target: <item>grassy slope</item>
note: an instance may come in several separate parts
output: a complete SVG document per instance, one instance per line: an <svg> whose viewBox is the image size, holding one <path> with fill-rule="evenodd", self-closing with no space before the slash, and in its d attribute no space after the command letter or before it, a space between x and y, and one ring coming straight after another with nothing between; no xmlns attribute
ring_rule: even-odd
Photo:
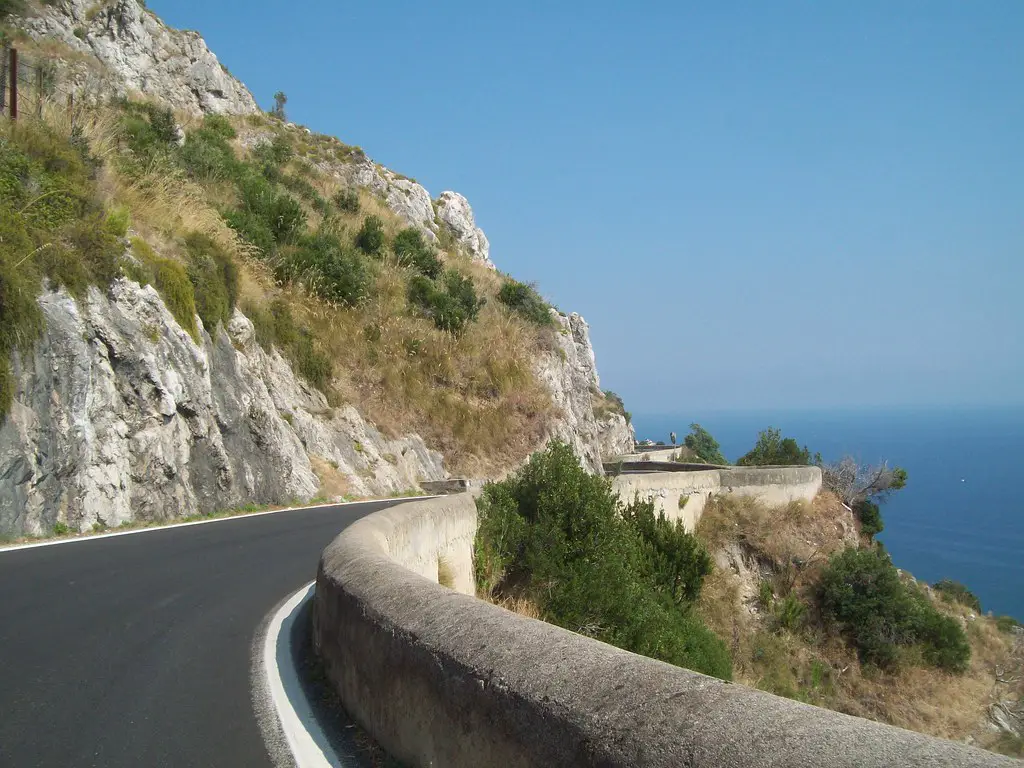
<svg viewBox="0 0 1024 768"><path fill-rule="evenodd" d="M753 561L773 593L775 607L790 589L809 607L804 619L793 629L784 628L757 596L757 574L745 583L731 569L718 567L706 583L699 608L706 622L731 645L736 681L820 706L938 736L960 740L974 737L981 746L1011 750L1015 747L1005 740L1001 746L994 735L979 726L996 696L997 671L1019 667L1024 660L1014 657L1014 638L998 629L992 617L970 616L967 608L935 597L934 604L944 613L963 619L972 651L970 668L961 676L916 664L912 656L894 673L859 664L857 653L823 624L815 608L815 587L828 555L845 547L838 521L846 512L832 494L822 493L812 505L795 504L785 509L771 510L749 500L717 500L710 505L696 531L712 552L741 542L749 563Z"/></svg>
<svg viewBox="0 0 1024 768"><path fill-rule="evenodd" d="M453 473L496 474L522 461L538 444L553 413L549 395L533 373L537 358L551 346L551 330L533 323L496 299L506 278L472 262L454 248L450 238L442 238L444 265L470 278L485 302L477 318L458 336L440 330L410 307L407 293L410 272L387 251L372 267L372 287L366 300L351 308L324 302L301 285L276 279L271 265L225 224L222 212L238 204L238 192L229 180L193 178L162 156L131 164L123 109L76 109L75 123L102 164L90 185L91 204L99 211L126 210L130 215L130 234L160 259L188 263L184 239L197 232L210 238L231 257L239 272L238 306L256 319L274 303L286 306L299 329L309 330L310 351L333 364L329 383L322 384L333 404L350 403L388 434L415 431L443 453ZM329 201L345 186L334 172L362 153L331 137L290 129L264 115L232 119L240 137L231 143L239 160L250 158L244 138L263 133L290 145L293 155L280 171L293 184L289 194L303 206L310 231L328 231L344 242L351 241L368 215L379 216L389 239L405 226L382 201L365 190L358 190L359 212L325 211L321 201ZM44 120L59 137L71 137L71 121L63 103L46 103ZM18 43L30 54L63 55L59 44L49 41L39 44L23 39ZM201 128L200 121L177 115L188 132ZM266 346L274 341L274 333L260 335ZM82 67L88 64L69 54L72 65Z"/></svg>

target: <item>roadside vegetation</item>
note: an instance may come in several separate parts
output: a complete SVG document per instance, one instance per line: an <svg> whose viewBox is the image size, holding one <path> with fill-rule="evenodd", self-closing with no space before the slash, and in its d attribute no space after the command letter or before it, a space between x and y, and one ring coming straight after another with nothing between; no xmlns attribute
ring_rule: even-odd
<svg viewBox="0 0 1024 768"><path fill-rule="evenodd" d="M502 470L523 460L541 441L552 407L547 391L535 375L535 361L553 347L551 309L534 288L474 263L455 248L432 245L368 191L346 185L345 167L366 160L363 151L333 138L294 128L271 116L189 118L147 102L123 100L69 111L57 100L44 104L42 121L27 114L15 124L4 120L0 133L0 417L13 397L12 354L29 352L44 327L34 298L47 286L62 286L80 298L92 285L104 291L121 276L155 287L179 323L198 342L225 327L236 307L253 320L261 346L277 349L306 380L326 394L331 405L353 404L388 436L414 431L443 453L452 471L476 474ZM38 55L40 44L19 40L25 51ZM62 55L53 45L46 47L47 56ZM607 407L603 394L594 407Z"/></svg>
<svg viewBox="0 0 1024 768"><path fill-rule="evenodd" d="M705 626L693 607L712 565L706 549L678 523L655 515L651 502L622 503L606 478L587 474L568 445L553 443L543 452L534 454L526 466L506 481L488 484L478 502L480 521L476 542L475 565L478 589L485 598L514 607L571 630L632 651L727 680L733 675L726 644Z"/></svg>
<svg viewBox="0 0 1024 768"><path fill-rule="evenodd" d="M697 604L699 614L718 635L729 639L735 680L782 696L938 736L962 740L972 735L984 747L1007 751L985 724L990 700L1021 697L1020 672L1024 663L1020 641L1004 618L982 616L966 590L945 586L931 589L896 569L884 550L861 531L861 523L834 493L825 490L812 504L799 503L773 509L746 498L720 497L710 501L697 527L696 535L717 560Z"/></svg>

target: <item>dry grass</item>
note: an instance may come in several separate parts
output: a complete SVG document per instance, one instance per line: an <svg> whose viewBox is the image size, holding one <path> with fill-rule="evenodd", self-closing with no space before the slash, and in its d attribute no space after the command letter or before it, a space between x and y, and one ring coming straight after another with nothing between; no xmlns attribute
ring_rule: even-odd
<svg viewBox="0 0 1024 768"><path fill-rule="evenodd" d="M530 618L540 620L544 620L543 615L539 607L532 601L524 597L506 597L502 599L489 599L490 602L514 613Z"/></svg>
<svg viewBox="0 0 1024 768"><path fill-rule="evenodd" d="M437 566L437 583L451 589L455 589L455 576L454 571L449 561L443 556L439 556Z"/></svg>
<svg viewBox="0 0 1024 768"><path fill-rule="evenodd" d="M337 466L317 455L309 455L311 465L319 481L319 488L317 496L330 499L348 498L351 490L349 481L346 475L339 470Z"/></svg>
<svg viewBox="0 0 1024 768"><path fill-rule="evenodd" d="M730 569L717 568L706 581L697 609L708 625L728 643L734 659L734 678L737 682L846 713L945 738L962 740L974 734L985 747L996 739L980 728L996 688L996 669L1021 668L1024 659L1011 659L1012 643L1010 636L999 631L990 617L968 618L969 610L936 599L937 608L964 621L972 650L971 667L962 676L908 663L894 674L860 666L856 653L839 638L825 632L814 614L812 588L817 579L817 567L813 565L796 570L792 588L811 606L808 624L796 633L777 628L768 613L742 595L756 592L756 585L747 584ZM823 563L829 554L850 542L850 515L832 495L824 493L810 505L793 505L773 510L748 499L718 499L710 504L696 531L713 552L732 543L746 553L754 579L760 566L782 574L793 561Z"/></svg>
<svg viewBox="0 0 1024 768"><path fill-rule="evenodd" d="M152 166L129 174L119 172L115 158L123 149L121 115L115 107L77 110L73 120L86 137L93 155L104 161L97 183L102 203L108 208L127 207L133 231L164 257L180 256L183 237L193 231L210 236L235 257L240 269L240 306L265 306L274 298L284 298L298 322L312 329L318 347L334 364L332 402L350 403L388 435L416 432L444 455L450 471L472 475L498 475L525 459L541 442L552 407L549 394L536 377L534 367L540 353L551 346L549 329L540 329L507 310L496 298L502 277L457 253L441 253L447 266L471 277L487 304L459 338L436 329L431 321L417 316L407 304L408 273L388 258L378 264L374 296L355 309L330 305L294 287L278 285L270 271L224 222L217 209L234 203L235 191L228 183L194 183L168 161L155 161ZM327 226L350 239L369 215L381 217L386 234L393 235L406 226L380 199L362 189L360 213L332 215ZM291 170L302 175L328 199L343 184L335 174L319 171L300 156L291 161ZM300 146L305 142L325 152L347 151L340 142L282 128L264 119L260 125ZM70 137L73 117L63 105L50 101L43 110L46 121ZM239 118L234 121L239 127L254 121Z"/></svg>

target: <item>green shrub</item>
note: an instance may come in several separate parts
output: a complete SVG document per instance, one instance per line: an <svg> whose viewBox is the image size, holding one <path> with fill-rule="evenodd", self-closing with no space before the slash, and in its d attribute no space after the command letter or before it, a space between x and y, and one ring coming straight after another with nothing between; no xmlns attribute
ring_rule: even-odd
<svg viewBox="0 0 1024 768"><path fill-rule="evenodd" d="M169 154L175 146L178 136L177 127L172 110L152 104L125 101L121 103L124 110L122 126L129 147L136 156L144 160L149 160L156 156Z"/></svg>
<svg viewBox="0 0 1024 768"><path fill-rule="evenodd" d="M385 241L385 236L383 228L383 223L379 217L372 215L365 219L356 237L356 244L358 248L368 255L376 256L380 254L383 248Z"/></svg>
<svg viewBox="0 0 1024 768"><path fill-rule="evenodd" d="M861 499L855 503L853 509L854 513L861 524L861 532L867 537L872 538L884 529L884 525L881 515L879 505L865 499Z"/></svg>
<svg viewBox="0 0 1024 768"><path fill-rule="evenodd" d="M312 292L329 301L345 306L355 306L368 297L372 282L371 275L364 258L350 246L341 243L335 235L322 231L301 237L295 247L284 254L275 271L279 279L301 281Z"/></svg>
<svg viewBox="0 0 1024 768"><path fill-rule="evenodd" d="M411 227L402 230L395 236L392 247L398 262L404 266L410 266L423 275L432 279L437 278L443 270L443 265L434 248L426 242L421 231Z"/></svg>
<svg viewBox="0 0 1024 768"><path fill-rule="evenodd" d="M714 465L725 465L729 463L722 454L718 443L706 429L694 422L690 427L690 432L684 439L684 445L696 454L697 458L706 463Z"/></svg>
<svg viewBox="0 0 1024 768"><path fill-rule="evenodd" d="M553 443L543 452L535 454L524 468L504 482L488 484L478 502L480 521L476 542L475 568L478 586L495 594L525 594L538 604L550 622L630 650L726 679L731 678L731 663L725 646L693 613L684 597L697 593L706 554L673 525L655 521L650 503L638 503L624 509L607 479L586 473L568 445Z"/></svg>
<svg viewBox="0 0 1024 768"><path fill-rule="evenodd" d="M807 447L800 448L794 438L782 438L780 430L773 428L769 428L760 432L758 441L753 449L736 462L741 466L768 465L809 465L812 458Z"/></svg>
<svg viewBox="0 0 1024 768"><path fill-rule="evenodd" d="M278 192L272 183L260 175L249 172L242 177L238 183L238 187L241 200L241 209L260 223L254 228L247 216L242 219L248 223L250 228L260 233L270 232L275 244L283 244L292 243L300 237L306 226L306 215L299 203L287 193ZM240 234L245 234L241 229Z"/></svg>
<svg viewBox="0 0 1024 768"><path fill-rule="evenodd" d="M204 117L203 127L207 129L212 133L229 140L237 137L237 132L232 125L229 119L225 116L217 114L209 114Z"/></svg>
<svg viewBox="0 0 1024 768"><path fill-rule="evenodd" d="M544 326L553 325L553 320L548 303L541 297L534 286L509 279L499 288L498 300L515 312L531 322Z"/></svg>
<svg viewBox="0 0 1024 768"><path fill-rule="evenodd" d="M472 281L453 270L445 272L442 286L421 275L416 275L410 282L408 296L410 303L435 322L435 327L458 336L467 324L475 320L484 301L478 298Z"/></svg>
<svg viewBox="0 0 1024 768"><path fill-rule="evenodd" d="M177 156L178 161L191 177L203 181L219 181L236 179L242 172L242 167L224 136L216 130L204 127L189 133Z"/></svg>
<svg viewBox="0 0 1024 768"><path fill-rule="evenodd" d="M312 385L325 393L329 392L333 374L333 367L329 358L317 349L313 335L308 329L296 323L287 303L281 299L275 299L267 309L250 304L243 309L254 325L257 342L268 351L274 346L290 362L297 373Z"/></svg>
<svg viewBox="0 0 1024 768"><path fill-rule="evenodd" d="M276 243L274 233L264 219L252 211L243 209L225 211L223 215L226 223L244 240L257 248L262 255L266 256L272 254L276 247Z"/></svg>
<svg viewBox="0 0 1024 768"><path fill-rule="evenodd" d="M611 390L605 390L603 393L607 407L613 412L623 416L628 424L630 424L632 417L630 412L625 409L624 401L618 394Z"/></svg>
<svg viewBox="0 0 1024 768"><path fill-rule="evenodd" d="M124 238L126 236L131 223L130 210L124 206L118 206L110 211L107 215L105 227L108 232L116 237Z"/></svg>
<svg viewBox="0 0 1024 768"><path fill-rule="evenodd" d="M160 294L165 304L180 326L198 341L198 329L195 322L196 311L194 290L185 266L176 261L158 256L147 243L140 238L133 238L132 243L133 253L145 268L146 274L138 277L149 277L145 282L150 282Z"/></svg>
<svg viewBox="0 0 1024 768"><path fill-rule="evenodd" d="M982 610L979 598L964 585L956 581L947 579L943 579L933 585L933 589L939 593L944 599L961 604L980 614Z"/></svg>
<svg viewBox="0 0 1024 768"><path fill-rule="evenodd" d="M949 671L960 672L965 670L970 657L970 647L963 631L955 621L939 613L920 592L902 582L888 555L879 549L849 549L832 556L819 584L822 615L834 623L857 650L863 662L886 668L899 666L902 648L919 644L926 662Z"/></svg>
<svg viewBox="0 0 1024 768"><path fill-rule="evenodd" d="M797 631L802 624L806 613L806 606L794 594L790 594L775 603L773 609L773 618L777 627L793 632Z"/></svg>
<svg viewBox="0 0 1024 768"><path fill-rule="evenodd" d="M194 233L186 238L186 248L189 258L188 275L193 285L196 311L202 320L205 329L213 336L219 323L227 323L231 316L238 295L238 271L230 256L214 241L206 235Z"/></svg>
<svg viewBox="0 0 1024 768"><path fill-rule="evenodd" d="M272 141L262 144L253 151L253 158L258 166L279 168L286 164L294 155L294 151L288 138L283 135L277 135Z"/></svg>
<svg viewBox="0 0 1024 768"><path fill-rule="evenodd" d="M622 508L622 518L640 540L644 556L645 574L654 585L657 592L665 594L675 604L693 603L699 596L704 578L712 573L713 567L711 558L704 546L695 536L687 532L682 520L669 521L664 515L655 515L653 502L642 503L638 502Z"/></svg>
<svg viewBox="0 0 1024 768"><path fill-rule="evenodd" d="M333 199L336 206L341 212L352 214L358 214L361 208L360 199L357 191L353 189L342 189L337 192Z"/></svg>
<svg viewBox="0 0 1024 768"><path fill-rule="evenodd" d="M102 213L98 212L76 222L65 230L65 239L81 261L90 282L106 289L121 274L121 262L124 251L124 247L120 239L108 231Z"/></svg>
<svg viewBox="0 0 1024 768"><path fill-rule="evenodd" d="M53 532L55 536L65 536L71 534L71 528L64 522L59 521L54 524L53 528Z"/></svg>
<svg viewBox="0 0 1024 768"><path fill-rule="evenodd" d="M328 216L332 211L331 206L320 194L312 184L306 179L292 175L280 174L280 181L285 187L294 192L311 204L322 216Z"/></svg>
<svg viewBox="0 0 1024 768"><path fill-rule="evenodd" d="M1007 632L1013 631L1016 627L1020 627L1021 623L1011 616L1005 615L1000 615L995 617L995 622L997 627L1000 631Z"/></svg>

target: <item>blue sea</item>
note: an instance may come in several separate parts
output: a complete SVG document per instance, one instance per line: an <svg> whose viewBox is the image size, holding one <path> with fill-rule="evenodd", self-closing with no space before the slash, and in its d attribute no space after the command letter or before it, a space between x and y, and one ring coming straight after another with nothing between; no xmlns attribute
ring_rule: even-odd
<svg viewBox="0 0 1024 768"><path fill-rule="evenodd" d="M984 611L1008 614L1024 622L1024 484L1017 486L1024 477L1024 409L954 409L930 410L714 412L679 415L633 415L638 437L669 442L669 432L675 431L681 440L696 420L718 440L726 457L733 462L753 446L760 430L772 425L829 461L849 454L863 462L874 463L884 459L907 470L909 478L906 488L892 495L882 508L885 530L880 536L896 565L931 583L946 577L966 584L980 599Z"/></svg>

